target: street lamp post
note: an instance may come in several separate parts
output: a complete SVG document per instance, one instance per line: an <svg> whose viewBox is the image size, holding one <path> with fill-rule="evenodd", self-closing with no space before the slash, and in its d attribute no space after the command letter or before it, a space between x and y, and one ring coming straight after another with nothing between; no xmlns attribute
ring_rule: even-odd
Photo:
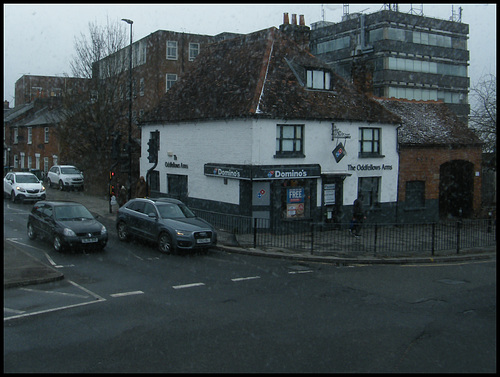
<svg viewBox="0 0 500 377"><path fill-rule="evenodd" d="M132 35L132 29L133 21L129 19L121 19L130 25L130 45L129 68L129 116L128 139L128 163L129 167L128 176L128 199L131 200L132 180L132 166L131 168L132 162L131 150L132 148L132 88L132 40L133 42Z"/></svg>

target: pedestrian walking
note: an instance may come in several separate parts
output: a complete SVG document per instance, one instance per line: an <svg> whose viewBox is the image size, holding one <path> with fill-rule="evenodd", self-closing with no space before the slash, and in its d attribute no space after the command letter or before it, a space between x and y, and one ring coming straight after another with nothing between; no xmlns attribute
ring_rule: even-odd
<svg viewBox="0 0 500 377"><path fill-rule="evenodd" d="M118 203L119 207L123 206L127 201L127 190L124 185L122 185L119 191L118 196Z"/></svg>
<svg viewBox="0 0 500 377"><path fill-rule="evenodd" d="M146 184L145 180L143 176L140 176L140 178L136 186L136 197L139 198L144 198L149 196L148 191L147 182Z"/></svg>
<svg viewBox="0 0 500 377"><path fill-rule="evenodd" d="M353 214L351 222L350 231L355 237L359 237L362 225L366 217L364 213L362 201L363 199L363 195L359 194L357 199L354 201L353 206Z"/></svg>

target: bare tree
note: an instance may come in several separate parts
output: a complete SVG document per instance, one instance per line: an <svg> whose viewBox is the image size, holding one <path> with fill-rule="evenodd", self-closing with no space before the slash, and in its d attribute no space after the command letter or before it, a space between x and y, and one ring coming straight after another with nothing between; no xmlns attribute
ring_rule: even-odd
<svg viewBox="0 0 500 377"><path fill-rule="evenodd" d="M496 154L496 133L497 129L496 124L496 76L491 74L482 77L477 85L471 89L472 105L469 124L477 133L484 142L484 152L492 153Z"/></svg>
<svg viewBox="0 0 500 377"><path fill-rule="evenodd" d="M87 85L83 90L65 94L64 100L64 120L59 123L56 130L60 141L60 156L61 162L76 164L85 172L86 188L97 193L107 192L108 173L112 164L111 147L115 132L125 132L127 126L128 94L128 49L124 49L127 41L126 27L118 22L113 23L108 20L106 26L100 26L95 23L89 23L88 34L81 33L79 37L75 37L75 55L70 63L73 76L87 79Z"/></svg>

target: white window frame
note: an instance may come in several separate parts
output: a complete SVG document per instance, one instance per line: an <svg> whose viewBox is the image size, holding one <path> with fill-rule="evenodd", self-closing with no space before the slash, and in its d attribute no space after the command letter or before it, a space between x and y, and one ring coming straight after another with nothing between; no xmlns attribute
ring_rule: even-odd
<svg viewBox="0 0 500 377"><path fill-rule="evenodd" d="M169 60L178 60L178 42L176 41L166 41L166 59Z"/></svg>
<svg viewBox="0 0 500 377"><path fill-rule="evenodd" d="M311 89L330 90L331 84L331 77L330 72L319 70L314 70L310 69L312 70L307 70L307 81L306 86Z"/></svg>
<svg viewBox="0 0 500 377"><path fill-rule="evenodd" d="M198 43L189 43L189 61L194 61L197 56L199 55L200 51L200 44Z"/></svg>
<svg viewBox="0 0 500 377"><path fill-rule="evenodd" d="M177 81L177 75L175 74L167 73L165 77L166 77L166 93Z"/></svg>

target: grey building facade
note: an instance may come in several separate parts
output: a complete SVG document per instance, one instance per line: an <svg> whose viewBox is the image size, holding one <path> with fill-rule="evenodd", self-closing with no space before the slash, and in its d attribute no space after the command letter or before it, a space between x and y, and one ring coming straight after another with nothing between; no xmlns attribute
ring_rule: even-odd
<svg viewBox="0 0 500 377"><path fill-rule="evenodd" d="M322 21L311 24L310 47L312 53L331 66L338 74L351 81L361 90L377 97L416 100L441 100L466 123L469 112L468 93L470 83L468 72L469 53L467 45L469 25L455 21L449 21L391 10L383 10L370 14L357 13L344 15L341 22L336 23Z"/></svg>

